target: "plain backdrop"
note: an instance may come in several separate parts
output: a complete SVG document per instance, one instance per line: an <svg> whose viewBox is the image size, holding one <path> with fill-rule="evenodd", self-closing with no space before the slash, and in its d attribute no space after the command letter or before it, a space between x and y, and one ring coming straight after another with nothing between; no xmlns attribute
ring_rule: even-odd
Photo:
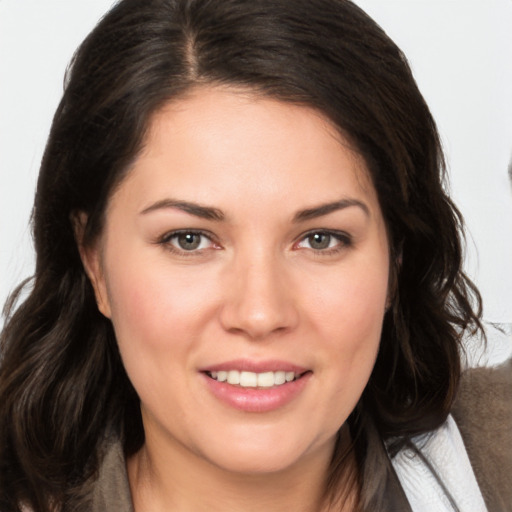
<svg viewBox="0 0 512 512"><path fill-rule="evenodd" d="M512 186L508 174L512 153L512 0L356 0L358 4L379 23L407 55L418 83L438 123L449 164L451 194L463 213L467 226L467 271L480 288L484 299L484 317L489 329L490 348L483 358L475 350L473 364L494 364L506 358L512 352ZM62 93L64 71L76 47L112 4L112 0L0 0L0 300L2 304L14 286L33 272L34 260L29 223L37 172L54 111ZM500 324L501 330L493 329L492 324Z"/></svg>

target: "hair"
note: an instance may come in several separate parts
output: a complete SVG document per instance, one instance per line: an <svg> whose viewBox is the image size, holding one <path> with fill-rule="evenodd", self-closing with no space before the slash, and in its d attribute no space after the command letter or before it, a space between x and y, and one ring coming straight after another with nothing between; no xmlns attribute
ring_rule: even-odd
<svg viewBox="0 0 512 512"><path fill-rule="evenodd" d="M392 303L385 316L379 353L371 378L349 422L357 443L370 420L383 440L410 436L435 429L445 421L454 400L461 370L460 353L463 332L480 330L481 301L477 290L462 270L462 217L446 193L445 167L437 128L402 52L373 20L348 0L124 0L115 5L79 47L68 70L63 97L56 112L40 170L33 212L33 235L37 259L30 291L24 302L19 300L21 284L6 306L7 318L1 337L0 388L0 510L19 510L22 502L40 511L58 510L77 501L99 469L105 436L113 431L122 437L127 456L136 452L144 441L138 398L123 368L111 323L97 309L93 289L85 273L74 236L73 219L79 211L87 214L83 244L92 244L102 232L106 203L140 152L153 114L170 101L177 100L200 85L223 85L241 87L278 100L313 107L329 118L365 159L386 223L390 239ZM344 453L338 448L333 457L329 486L338 487ZM365 463L364 449L357 450L360 474Z"/></svg>

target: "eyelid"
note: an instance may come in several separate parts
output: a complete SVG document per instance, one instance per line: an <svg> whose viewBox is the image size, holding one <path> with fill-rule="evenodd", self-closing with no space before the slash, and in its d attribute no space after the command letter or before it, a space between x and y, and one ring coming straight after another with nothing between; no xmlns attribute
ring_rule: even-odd
<svg viewBox="0 0 512 512"><path fill-rule="evenodd" d="M156 243L165 247L165 249L176 254L186 256L191 256L198 255L211 248L219 249L220 245L217 241L215 236L210 232L204 230L191 228L189 229L178 229L167 232L157 239ZM171 240L176 237L185 234L199 235L208 239L213 247L192 250L188 251L180 248L171 243Z"/></svg>
<svg viewBox="0 0 512 512"><path fill-rule="evenodd" d="M294 248L301 249L308 249L319 255L327 255L339 252L353 245L353 237L345 231L329 229L319 229L315 229L309 230L305 233L301 234L300 236L294 244ZM307 240L305 239L315 234L320 234L330 236L334 238L339 242L336 246L323 249L315 249L311 247L301 247L298 245Z"/></svg>
<svg viewBox="0 0 512 512"><path fill-rule="evenodd" d="M199 255L212 248L217 249L221 248L215 236L211 232L200 229L190 228L186 229L178 229L167 232L156 240L156 243L165 247L165 249L178 255L189 256ZM320 255L327 255L337 253L350 247L353 243L353 237L345 231L318 228L320 229L312 229L300 235L293 245L293 249L308 249L314 253ZM170 242L171 240L182 234L190 234L199 235L206 238L210 241L211 245L206 248L189 250L181 249ZM314 234L320 234L332 237L340 242L333 247L328 247L324 249L316 249L312 247L300 247L301 243Z"/></svg>

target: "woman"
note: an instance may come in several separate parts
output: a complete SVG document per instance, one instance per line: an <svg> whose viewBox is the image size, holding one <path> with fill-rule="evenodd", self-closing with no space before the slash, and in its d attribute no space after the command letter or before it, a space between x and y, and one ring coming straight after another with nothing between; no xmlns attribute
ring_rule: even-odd
<svg viewBox="0 0 512 512"><path fill-rule="evenodd" d="M444 168L436 127L401 52L363 12L348 1L215 1L123 0L99 24L76 53L62 101L57 111L40 172L34 210L36 272L29 297L13 312L3 332L0 382L1 510L260 510L410 510L428 504L402 477L408 461L393 463L412 450L431 476L442 489L438 502L457 509L467 492L480 511L486 509L464 448L457 453L461 467L470 474L461 487L446 486L422 450L423 434L430 433L441 448L450 436L462 442L450 414L460 378L460 341L463 333L480 331L478 292L461 270L460 215L443 190Z"/></svg>

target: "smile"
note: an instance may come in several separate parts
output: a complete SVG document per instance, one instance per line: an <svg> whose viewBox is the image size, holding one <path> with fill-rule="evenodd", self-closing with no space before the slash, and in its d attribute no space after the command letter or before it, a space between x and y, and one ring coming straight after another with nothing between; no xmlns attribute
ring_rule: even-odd
<svg viewBox="0 0 512 512"><path fill-rule="evenodd" d="M313 375L312 369L281 360L259 360L237 359L217 363L199 369L206 387L213 396L229 407L246 412L257 413L270 412L281 408L296 400L306 389L311 387L309 383Z"/></svg>
<svg viewBox="0 0 512 512"><path fill-rule="evenodd" d="M282 385L295 380L301 376L301 375L292 371L268 371L259 373L247 371L229 370L227 371L213 371L207 373L211 378L219 382L226 382L229 384L247 388L270 388Z"/></svg>

